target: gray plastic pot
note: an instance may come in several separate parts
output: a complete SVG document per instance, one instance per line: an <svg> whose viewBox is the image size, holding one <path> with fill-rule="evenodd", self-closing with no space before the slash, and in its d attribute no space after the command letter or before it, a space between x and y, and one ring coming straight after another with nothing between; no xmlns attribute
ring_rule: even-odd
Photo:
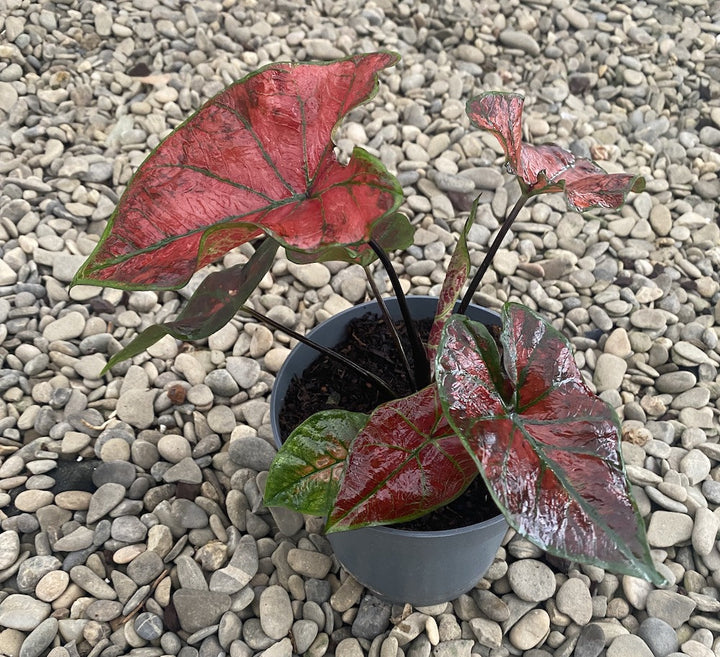
<svg viewBox="0 0 720 657"><path fill-rule="evenodd" d="M446 602L471 589L483 576L490 566L508 528L505 518L500 514L488 520L463 528L441 531L406 531L387 526L379 526L328 534L328 538L339 561L358 581L385 600L419 606ZM295 375L299 376L319 356L315 350L299 343L289 355L276 378L271 399L271 421L276 443L280 447L279 417L289 385ZM333 347L343 340L348 322L369 312L378 312L376 302L367 302L337 314L314 328L307 336L325 346ZM437 304L437 297L415 296L407 298L412 316L417 319L433 317ZM471 305L467 313L471 318L489 325L500 323L498 314ZM397 301L393 298L386 301L393 319L401 319Z"/></svg>

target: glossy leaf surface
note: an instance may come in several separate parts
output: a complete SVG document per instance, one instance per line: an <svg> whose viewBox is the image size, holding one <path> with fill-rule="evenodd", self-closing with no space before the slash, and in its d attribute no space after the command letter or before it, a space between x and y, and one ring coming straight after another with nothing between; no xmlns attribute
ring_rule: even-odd
<svg viewBox="0 0 720 657"><path fill-rule="evenodd" d="M507 304L503 311L502 356L485 327L456 314L447 322L437 361L438 388L446 414L478 464L490 490L509 522L522 534L547 551L574 561L593 563L621 573L643 577L660 584L663 580L653 567L645 537L644 525L630 494L619 447L619 423L613 410L585 386L566 339L540 316L519 305Z"/></svg>
<svg viewBox="0 0 720 657"><path fill-rule="evenodd" d="M491 131L497 138L505 152L507 169L518 177L526 195L564 191L570 205L579 212L595 207L621 208L629 191L640 192L644 189L645 183L642 177L623 173L609 174L590 160L578 157L557 145L532 146L522 141L522 111L524 100L519 94L490 92L471 99L467 105L467 113L472 122L479 127Z"/></svg>
<svg viewBox="0 0 720 657"><path fill-rule="evenodd" d="M77 274L74 282L116 286L132 289L165 289L182 287L196 270L216 260L230 249L266 233L291 250L319 251L332 246L349 245L356 251L363 249L377 220L396 209L402 198L402 188L377 158L356 147L347 166L342 166L335 157L331 135L342 116L375 93L378 71L397 62L397 54L380 52L322 64L272 64L250 75L218 94L168 137L142 164L124 193L98 245Z"/></svg>
<svg viewBox="0 0 720 657"><path fill-rule="evenodd" d="M343 471L349 446L366 423L368 415L339 410L317 412L296 428L282 446L272 463L265 486L264 502L268 506L287 506L298 511L312 515L326 516L332 508L338 488L338 483Z"/></svg>
<svg viewBox="0 0 720 657"><path fill-rule="evenodd" d="M352 445L335 504L326 527L326 531L336 531L365 526L404 521L420 516L451 501L465 490L477 473L476 465L443 415L434 384L412 395L380 406L374 411L365 427L358 435Z"/></svg>
<svg viewBox="0 0 720 657"><path fill-rule="evenodd" d="M200 284L195 292L175 320L150 326L143 331L119 352L114 354L103 371L107 371L115 365L140 353L168 334L180 340L199 340L210 336L228 323L257 287L264 276L270 268L279 245L269 237L261 243L251 258L247 263L209 274Z"/></svg>
<svg viewBox="0 0 720 657"><path fill-rule="evenodd" d="M479 196L474 202L469 216L460 234L448 267L438 300L438 305L430 334L427 341L427 353L431 368L434 369L436 355L444 324L452 313L459 295L468 277L471 263L467 243L467 234L475 221L479 200Z"/></svg>

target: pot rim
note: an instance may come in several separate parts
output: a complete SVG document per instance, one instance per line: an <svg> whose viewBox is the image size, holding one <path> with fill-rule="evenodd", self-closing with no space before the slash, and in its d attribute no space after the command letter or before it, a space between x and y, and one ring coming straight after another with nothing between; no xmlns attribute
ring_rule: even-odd
<svg viewBox="0 0 720 657"><path fill-rule="evenodd" d="M343 531L339 532L332 532L325 536L337 536L353 531L372 530L381 533L400 535L407 538L430 539L436 538L439 539L451 536L457 536L488 528L501 523L506 522L505 516L498 509L498 514L480 522L462 527L442 530L409 530L397 528L391 525L371 525Z"/></svg>

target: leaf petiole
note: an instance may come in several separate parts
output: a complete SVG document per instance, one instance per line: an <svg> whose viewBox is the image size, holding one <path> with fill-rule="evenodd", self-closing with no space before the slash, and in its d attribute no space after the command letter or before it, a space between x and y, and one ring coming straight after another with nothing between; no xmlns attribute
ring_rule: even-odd
<svg viewBox="0 0 720 657"><path fill-rule="evenodd" d="M375 240L370 240L370 245L385 269L391 282L398 302L399 308L409 336L413 356L415 375L415 384L418 391L430 384L430 364L424 346L412 319L406 299L399 280L386 253Z"/></svg>
<svg viewBox="0 0 720 657"><path fill-rule="evenodd" d="M367 266L365 266L364 270L374 297L377 302L386 324L395 344L396 348L399 353L409 381L412 388L418 390L413 372L404 349L396 327L392 320L386 305L372 275Z"/></svg>
<svg viewBox="0 0 720 657"><path fill-rule="evenodd" d="M249 315L258 321L269 326L274 329L282 331L291 337L325 355L341 363L355 371L382 391L390 399L395 399L399 396L390 386L379 377L346 358L342 355L332 350L309 339L305 336L275 321L251 307L244 305L239 308L239 311Z"/></svg>
<svg viewBox="0 0 720 657"><path fill-rule="evenodd" d="M523 193L503 223L495 239L489 248L483 260L468 287L457 311L460 314L464 314L471 301L475 292L491 263L507 233L517 217L520 211L531 197Z"/></svg>

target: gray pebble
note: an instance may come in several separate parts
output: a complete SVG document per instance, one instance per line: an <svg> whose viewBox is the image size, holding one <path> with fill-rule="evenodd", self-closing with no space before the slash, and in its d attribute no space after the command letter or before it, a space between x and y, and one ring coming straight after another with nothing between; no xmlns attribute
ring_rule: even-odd
<svg viewBox="0 0 720 657"><path fill-rule="evenodd" d="M386 631L390 623L391 607L389 604L382 601L372 594L366 593L361 602L356 616L352 624L352 633L354 637L371 640Z"/></svg>
<svg viewBox="0 0 720 657"><path fill-rule="evenodd" d="M275 585L267 588L260 594L259 607L260 620L263 631L267 636L276 640L280 640L287 635L291 628L293 623L293 613L289 595L285 589L280 586Z"/></svg>
<svg viewBox="0 0 720 657"><path fill-rule="evenodd" d="M548 599L555 593L556 585L554 574L550 568L542 562L532 559L521 559L510 564L507 575L509 583L514 593L523 600L535 602L539 602Z"/></svg>
<svg viewBox="0 0 720 657"><path fill-rule="evenodd" d="M246 467L259 472L260 471L268 470L275 455L276 451L267 441L261 438L253 436L246 436L231 441L229 445L228 453L233 462L242 467Z"/></svg>
<svg viewBox="0 0 720 657"><path fill-rule="evenodd" d="M50 617L39 623L25 639L19 653L19 657L38 657L54 640L58 631L58 621L55 617Z"/></svg>
<svg viewBox="0 0 720 657"><path fill-rule="evenodd" d="M637 634L649 647L655 657L667 657L670 653L677 652L679 647L678 637L673 627L663 620L659 618L649 617L642 622L637 630Z"/></svg>
<svg viewBox="0 0 720 657"><path fill-rule="evenodd" d="M51 606L44 602L39 601L28 595L16 594L9 594L0 604L0 625L6 628L27 632L31 632L51 614Z"/></svg>
<svg viewBox="0 0 720 657"><path fill-rule="evenodd" d="M156 614L148 612L142 612L134 620L133 625L135 632L142 638L149 641L152 641L161 637L163 633L164 627L162 619Z"/></svg>
<svg viewBox="0 0 720 657"><path fill-rule="evenodd" d="M222 615L230 609L231 601L230 597L222 593L181 588L173 593L173 603L176 609L179 623L184 631L192 633L219 622Z"/></svg>

